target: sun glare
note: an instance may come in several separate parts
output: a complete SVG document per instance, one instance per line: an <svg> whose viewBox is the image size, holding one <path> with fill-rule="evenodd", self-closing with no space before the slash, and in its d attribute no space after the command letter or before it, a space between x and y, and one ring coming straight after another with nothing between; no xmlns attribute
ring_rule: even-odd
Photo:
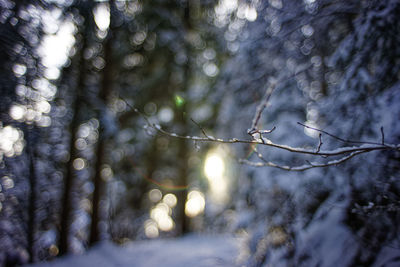
<svg viewBox="0 0 400 267"><path fill-rule="evenodd" d="M228 197L227 193L227 187L228 187L226 178L225 173L225 164L222 155L216 152L210 152L207 156L205 161L204 168L204 172L208 180L209 184L210 191L210 195L213 201L220 204L225 203Z"/></svg>
<svg viewBox="0 0 400 267"><path fill-rule="evenodd" d="M215 154L211 154L206 158L204 170L206 175L209 179L222 176L225 167L222 159L219 155Z"/></svg>

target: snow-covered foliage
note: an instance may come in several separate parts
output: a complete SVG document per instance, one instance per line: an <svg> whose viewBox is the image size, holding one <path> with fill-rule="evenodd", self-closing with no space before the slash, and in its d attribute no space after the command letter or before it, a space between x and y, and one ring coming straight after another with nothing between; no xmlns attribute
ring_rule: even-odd
<svg viewBox="0 0 400 267"><path fill-rule="evenodd" d="M398 1L277 1L254 3L257 8L257 20L247 23L235 41L239 48L232 60L228 62L223 74L224 78L218 85L222 104L220 116L221 134L241 137L245 135L264 92L272 82L278 85L262 115L260 129L270 129L275 125L277 130L265 136L276 143L318 148L318 133L296 126L297 121L322 129L348 140L393 143L399 143L400 130L398 126L399 110L399 61L400 27L398 17L400 5ZM395 260L400 255L398 232L400 190L398 165L399 153L394 151L368 153L339 166L299 173L291 173L269 168L251 168L243 166L238 185L238 194L236 200L237 218L233 228L237 231L246 231L249 235L249 266L347 266L370 265L378 262ZM266 158L281 164L301 165L308 159L271 148L261 148L257 149ZM323 145L321 149L333 149L347 144L322 134ZM237 150L238 156L257 161L250 150Z"/></svg>

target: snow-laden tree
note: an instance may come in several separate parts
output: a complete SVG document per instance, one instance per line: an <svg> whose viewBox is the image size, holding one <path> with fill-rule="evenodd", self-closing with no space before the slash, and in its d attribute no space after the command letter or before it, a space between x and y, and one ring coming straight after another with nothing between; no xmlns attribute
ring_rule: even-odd
<svg viewBox="0 0 400 267"><path fill-rule="evenodd" d="M263 136L274 143L299 146L317 151L324 149L328 150L343 146L365 145L369 142L379 144L398 144L399 130L397 124L399 109L395 104L399 96L399 22L395 15L399 13L399 3L395 1L336 1L269 1L265 3L254 2L247 9L257 8L257 19L235 33L235 26L244 19L238 8L226 31L230 47L238 48L234 57L224 69L224 78L220 83L217 95L223 104L219 119L221 135L243 137L255 116L257 104L262 101L265 90L272 84L275 88L259 121L259 129L271 129L276 125L276 130ZM398 201L399 196L397 167L399 152L395 150L372 152L353 158L342 165L299 173L293 173L267 168L244 168L238 184L237 211L239 215L234 229L245 229L249 234L249 264L255 265L334 266L349 266L390 260L389 256L398 254L397 222L399 218ZM250 161L264 160L274 162L281 166L316 165L307 157L259 144L247 151L238 151L238 155ZM300 122L310 127L324 129L326 133L298 126L295 122Z"/></svg>

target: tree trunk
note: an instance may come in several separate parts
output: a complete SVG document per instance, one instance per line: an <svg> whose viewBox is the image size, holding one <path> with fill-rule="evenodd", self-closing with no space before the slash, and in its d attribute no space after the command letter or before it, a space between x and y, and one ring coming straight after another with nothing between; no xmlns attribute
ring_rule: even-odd
<svg viewBox="0 0 400 267"><path fill-rule="evenodd" d="M35 243L34 240L36 227L35 229L36 222L35 217L36 212L37 190L36 186L37 182L37 178L35 164L34 133L34 129L27 129L26 133L27 137L27 150L30 163L29 172L30 193L29 202L29 213L28 232L28 236L27 240L28 242L29 262L32 263L35 261L35 256L34 247Z"/></svg>
<svg viewBox="0 0 400 267"><path fill-rule="evenodd" d="M100 236L101 232L99 228L99 224L101 220L101 210L102 206L100 205L101 199L104 193L104 182L101 176L102 167L105 162L105 148L106 144L105 127L107 127L101 118L103 114L99 114L99 136L97 144L96 154L97 158L95 168L95 173L93 181L94 185L94 189L92 203L92 218L90 232L89 243L92 245L100 240ZM102 73L102 77L101 88L99 94L100 102L103 107L100 107L100 112L107 112L107 103L112 91L112 51L112 32L113 14L115 11L115 4L113 0L110 0L110 25L104 45L104 54L105 66Z"/></svg>
<svg viewBox="0 0 400 267"><path fill-rule="evenodd" d="M189 150L187 142L184 140L179 140L178 157L178 169L179 167L178 185L182 185L185 186L189 184L188 177L189 172L188 167ZM178 226L178 233L182 235L189 232L189 219L185 213L185 207L188 190L184 189L179 191L177 195L178 203L177 207ZM183 79L182 92L187 92L190 86L191 66L191 51L190 44L185 39L185 48L186 52L187 60L183 67L184 76ZM177 121L185 132L181 133L185 136L188 135L188 123L186 115L188 103L185 101L181 107L178 107L177 117ZM186 32L190 31L191 27L190 11L189 6L189 1L187 1L184 9L183 20Z"/></svg>
<svg viewBox="0 0 400 267"><path fill-rule="evenodd" d="M70 157L67 165L67 169L64 181L64 190L62 200L62 210L60 226L59 254L62 255L68 253L69 241L70 224L73 206L72 205L71 195L75 173L73 162L77 156L77 152L75 145L76 136L79 125L79 111L82 105L81 95L84 90L85 84L86 62L84 58L84 52L87 48L89 30L88 23L85 19L82 32L82 46L80 50L78 65L78 78L75 95L75 99L73 103L73 116L69 127L70 137L69 155Z"/></svg>

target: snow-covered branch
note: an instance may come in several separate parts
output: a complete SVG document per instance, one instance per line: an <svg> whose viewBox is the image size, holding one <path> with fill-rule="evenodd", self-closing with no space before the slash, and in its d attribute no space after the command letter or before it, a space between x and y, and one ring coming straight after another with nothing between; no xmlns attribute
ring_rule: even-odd
<svg viewBox="0 0 400 267"><path fill-rule="evenodd" d="M128 106L142 117L146 122L147 126L153 129L160 134L174 138L190 140L197 142L213 142L218 143L233 144L237 143L267 146L287 151L292 153L310 155L324 158L337 156L341 158L321 163L307 161L307 164L299 166L290 166L277 164L266 160L256 149L255 152L262 162L253 162L246 159L241 159L240 162L251 166L260 167L268 166L290 171L302 171L314 168L326 167L340 164L354 157L367 152L387 150L396 150L400 151L400 144L388 144L383 141L380 143L356 141L347 140L334 135L328 132L299 123L298 124L310 129L320 132L319 142L316 149L309 149L289 146L287 145L275 143L263 136L263 134L270 133L275 129L275 127L271 130L259 130L255 128L250 134L253 139L243 139L231 138L227 139L217 138L206 133L205 129L192 119L192 120L202 132L203 137L195 136L181 135L164 130L159 124L152 123L147 116L125 101ZM322 134L324 134L346 143L355 143L360 145L354 146L347 146L334 149L326 150L321 149L323 144L322 139ZM257 111L252 124L256 126L260 115Z"/></svg>

